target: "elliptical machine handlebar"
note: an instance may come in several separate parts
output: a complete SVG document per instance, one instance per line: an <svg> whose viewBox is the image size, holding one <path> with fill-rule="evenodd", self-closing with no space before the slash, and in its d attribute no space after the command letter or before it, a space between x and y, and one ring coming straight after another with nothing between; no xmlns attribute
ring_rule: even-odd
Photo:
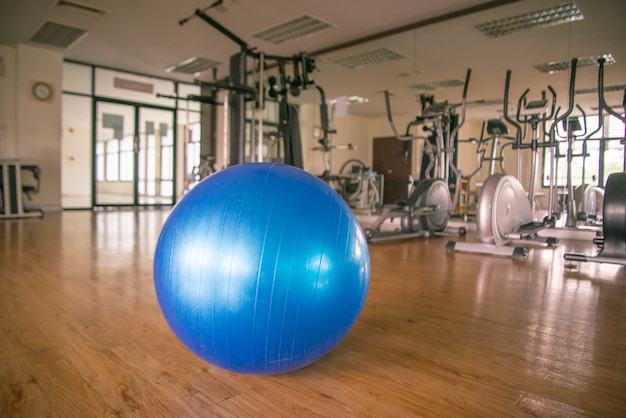
<svg viewBox="0 0 626 418"><path fill-rule="evenodd" d="M556 181L557 171L555 165L557 161L558 143L555 137L558 124L565 120L570 116L574 109L575 95L575 86L577 66L578 59L574 57L571 61L571 65L568 98L568 109L564 114L555 118L549 129L549 146L553 147L552 152L553 156L550 165L549 180L550 178L548 201L549 214L544 221L554 224L557 216L556 204L557 200L555 197ZM552 88L549 86L550 90L553 92ZM556 97L555 92L552 97ZM571 191L573 195L573 189Z"/></svg>
<svg viewBox="0 0 626 418"><path fill-rule="evenodd" d="M414 124L408 124L407 131L405 135L400 135L397 130L393 121L392 111L391 110L390 95L388 90L385 90L384 92L386 108L386 112L388 121L394 135L398 140L405 141L410 141L420 139L428 139L424 136L409 135L410 128Z"/></svg>
<svg viewBox="0 0 626 418"><path fill-rule="evenodd" d="M504 95L503 114L503 118L510 124L514 127L516 131L515 138L513 144L521 144L523 137L522 128L520 124L515 120L509 116L508 110L509 96L511 75L512 71L508 69L506 73ZM521 155L518 150L517 163L517 178L521 178Z"/></svg>
<svg viewBox="0 0 626 418"><path fill-rule="evenodd" d="M626 117L613 110L606 102L604 95L604 67L606 59L602 57L598 59L599 68L598 85L599 102L602 108L612 115L621 120L621 122L626 124ZM626 111L626 88L624 92L623 106Z"/></svg>
<svg viewBox="0 0 626 418"><path fill-rule="evenodd" d="M546 90L542 91L540 100L528 101L527 98L530 89L526 89L519 99L516 114L515 123L508 115L508 104L511 70L508 69L505 86L504 111L505 119L513 124L517 130L516 142L511 146L517 150L517 179L521 178L521 149L530 149L532 153L529 185L528 194L528 199L531 205L531 214L535 210L535 193L534 188L538 165L538 148L543 147L552 147L553 143L550 141L539 143L539 124L543 124L552 119L556 111L556 103L557 95L552 86L548 85L551 96L550 101L546 96ZM523 143L524 136L520 124L526 126L530 125L532 132L532 137L530 142L526 144Z"/></svg>
<svg viewBox="0 0 626 418"><path fill-rule="evenodd" d="M471 75L471 69L468 69L466 75L461 105L461 115L460 120L458 124L452 131L450 137L451 139L455 138L458 132L465 122L466 116L467 93Z"/></svg>
<svg viewBox="0 0 626 418"><path fill-rule="evenodd" d="M575 85L577 66L577 58L573 58L571 61L570 84L569 85L568 108L566 112L563 115L559 116L557 111L557 116L554 121L551 125L549 134L551 143L555 143L555 138L556 128L558 124L565 120L570 116L573 111L575 106L574 102L575 94ZM548 87L553 91L550 86Z"/></svg>
<svg viewBox="0 0 626 418"><path fill-rule="evenodd" d="M407 127L405 135L400 135L393 121L390 99L390 94L388 90L384 91L387 118L390 126L395 137L402 141L410 141L420 139L427 139L427 137L419 135L411 135L410 132L411 127L419 125L425 122L429 118L421 118L419 117L409 123ZM461 117L459 123L450 134L450 138L454 138L458 131L465 122L466 108L466 102L467 94L471 73L471 69L468 69L466 75L461 105Z"/></svg>
<svg viewBox="0 0 626 418"><path fill-rule="evenodd" d="M524 124L536 124L550 120L553 118L556 110L556 99L557 95L552 86L548 85L547 87L551 94L551 99L550 112L546 113L545 109L547 108L548 102L545 91L542 91L542 96L541 100L531 101L527 101L527 96L531 89L526 89L518 101L518 105L516 115L517 122ZM522 109L526 114L522 116ZM539 111L543 109L543 112Z"/></svg>
<svg viewBox="0 0 626 418"><path fill-rule="evenodd" d="M458 124L453 128L448 137L448 142L445 146L445 151L447 156L446 161L449 170L453 171L455 178L455 190L450 208L450 213L451 215L459 202L460 194L461 176L456 166L453 161L453 156L455 149L453 146L453 142L456 137L459 130L463 125L465 123L466 115L467 93L471 75L471 67L467 70L461 105L461 115Z"/></svg>

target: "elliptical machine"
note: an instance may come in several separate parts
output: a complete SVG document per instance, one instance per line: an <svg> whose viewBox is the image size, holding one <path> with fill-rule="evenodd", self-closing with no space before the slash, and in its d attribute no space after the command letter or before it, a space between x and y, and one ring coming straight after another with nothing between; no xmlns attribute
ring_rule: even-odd
<svg viewBox="0 0 626 418"><path fill-rule="evenodd" d="M478 157L477 160L478 165L476 169L464 177L468 182L482 170L487 162L488 168L487 178L497 172L506 174L504 167L504 151L507 146L511 146L515 138L508 136L509 130L507 125L499 119L490 119L483 123L483 128L481 132L481 136L479 140L469 140L477 143L476 153ZM476 186L477 190L482 189L483 183L477 181ZM485 130L489 136L484 136ZM503 140L508 141L502 145ZM489 152L487 155L487 148L489 148Z"/></svg>
<svg viewBox="0 0 626 418"><path fill-rule="evenodd" d="M432 100L423 101L422 115L415 118L407 127L406 135L399 135L393 122L389 94L385 92L388 121L396 138L402 141L424 140L424 153L429 161L424 178L417 181L405 202L391 206L383 207L383 211L370 227L364 229L368 241L372 243L391 240L421 237L430 237L447 229L449 219L458 201L460 190L460 175L452 160L454 152L453 141L465 120L467 91L472 69L467 70L461 105L461 114L459 122L454 128L450 129L451 118L454 108L447 101L439 102ZM423 126L426 130L426 125L432 125L427 130L433 132L436 140L433 146L426 137L410 135L410 130L416 126ZM400 228L393 231L380 231L386 221L392 221L396 218L400 218ZM456 184L454 197L451 196L448 182L450 170L456 175ZM466 228L457 228L458 235L465 235Z"/></svg>
<svg viewBox="0 0 626 418"><path fill-rule="evenodd" d="M516 177L501 173L491 175L484 183L478 200L476 221L479 243L449 241L446 246L447 251L461 251L526 258L529 250L523 246L509 246L514 242L530 243L535 246L551 247L558 243L558 239L550 237L546 238L537 236L539 231L550 225L550 219L546 219L542 222L535 222L533 218L535 203L534 185L538 167L539 148L552 146L551 142L540 142L539 126L554 117L556 105L556 92L548 85L552 100L548 100L544 91L540 100L528 101L529 88L523 93L518 102L516 120L509 117L508 107L511 71L507 70L505 83L503 116L506 121L516 128L516 139L513 147L518 153L518 174L520 171L521 149L531 149L531 157L530 188L527 196L521 183ZM531 126L532 138L530 143L524 144L521 124Z"/></svg>
<svg viewBox="0 0 626 418"><path fill-rule="evenodd" d="M558 173L558 158L565 157L567 163L566 167L565 198L564 206L559 204L560 209L564 207L565 217L564 228L571 230L585 227L589 230L599 223L596 215L598 202L598 195L603 196L604 191L596 185L585 183L585 163L587 155L587 142L591 136L601 129L601 124L590 135L587 131L587 116L582 107L576 105L581 115L580 117L572 117L562 120L563 127L566 132L564 138L567 145L565 155L555 155L557 166L556 172ZM573 164L574 158L582 158L581 184L574 186L573 176L574 168ZM574 144L578 141L582 142L582 150L577 154L574 149ZM579 119L583 121L582 126Z"/></svg>
<svg viewBox="0 0 626 418"><path fill-rule="evenodd" d="M592 176L592 181L597 184L590 184L586 182L586 166L585 162L588 155L588 141L602 129L603 123L603 112L602 101L599 93L598 98L598 119L597 128L583 137L581 154L582 160L582 179L581 184L574 189L574 204L576 212L576 218L579 224L586 226L597 227L602 225L602 221L601 216L597 216L598 206L601 206L604 198L604 190L597 183L595 175Z"/></svg>
<svg viewBox="0 0 626 418"><path fill-rule="evenodd" d="M606 263L626 266L626 172L610 174L606 182L604 198L602 231L602 235L596 237L593 241L601 250L596 256L588 256L583 254L571 253L564 254L564 259L570 261ZM602 108L626 124L626 118L608 106L604 98L604 70L605 58L598 59L599 66L598 87L599 100ZM623 106L626 113L626 88L624 92ZM626 140L622 139L621 143L626 146Z"/></svg>

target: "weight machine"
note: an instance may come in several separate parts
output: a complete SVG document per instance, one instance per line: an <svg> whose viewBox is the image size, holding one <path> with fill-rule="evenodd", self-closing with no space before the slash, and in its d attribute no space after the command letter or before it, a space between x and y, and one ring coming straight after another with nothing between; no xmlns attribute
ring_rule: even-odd
<svg viewBox="0 0 626 418"><path fill-rule="evenodd" d="M255 111L258 115L256 129L256 141L252 147L255 161L263 161L264 128L262 114L268 97L278 102L279 119L277 136L281 141L283 162L303 169L303 153L300 135L297 107L289 102L288 96L298 96L301 90L315 86L321 97L323 136L328 136L327 124L323 123L327 113L324 92L322 88L314 83L310 75L316 68L315 61L303 53L292 56L278 56L259 52L207 14L206 11L219 5L223 2L219 0L204 9L196 9L194 14L179 21L181 26L194 17L198 17L240 46L240 51L230 57L229 75L225 82L216 82L197 81L199 85L209 88L228 91L228 130L229 134L228 165L236 165L246 161L246 103L253 101L255 105ZM255 70L259 75L255 86L248 85L248 58L256 60ZM270 67L277 68L278 76L273 75L264 80L264 73ZM287 65L292 66L292 75L287 74Z"/></svg>

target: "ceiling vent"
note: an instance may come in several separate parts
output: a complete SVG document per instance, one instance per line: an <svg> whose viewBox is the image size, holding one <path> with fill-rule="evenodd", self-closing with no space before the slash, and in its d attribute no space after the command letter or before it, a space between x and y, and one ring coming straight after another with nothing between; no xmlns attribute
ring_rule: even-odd
<svg viewBox="0 0 626 418"><path fill-rule="evenodd" d="M410 87L414 89L421 91L426 91L435 90L452 87L463 86L464 82L458 79L450 79L446 80L443 80L417 84Z"/></svg>
<svg viewBox="0 0 626 418"><path fill-rule="evenodd" d="M311 36L319 32L333 27L332 25L309 15L303 15L269 28L255 34L252 36L258 39L278 45L291 41Z"/></svg>
<svg viewBox="0 0 626 418"><path fill-rule="evenodd" d="M118 77L114 77L114 87L122 89L130 90L143 93L152 94L154 90L154 85L150 83L146 83L128 79Z"/></svg>
<svg viewBox="0 0 626 418"><path fill-rule="evenodd" d="M334 63L350 69L358 69L375 64L392 61L405 58L405 56L387 48L381 48L370 51L360 54L351 56L338 60L334 61Z"/></svg>
<svg viewBox="0 0 626 418"><path fill-rule="evenodd" d="M53 6L68 10L76 11L89 14L96 17L101 17L109 13L109 11L104 9L99 8L95 6L85 4L73 1L65 0L57 0Z"/></svg>
<svg viewBox="0 0 626 418"><path fill-rule="evenodd" d="M569 70L571 66L571 60L565 60L567 61L554 62L543 64L539 64L534 66L534 68L543 73L552 74L560 72ZM577 68L592 66L597 66L599 58L604 58L606 65L614 64L615 60L611 54L607 54L592 56L577 58Z"/></svg>
<svg viewBox="0 0 626 418"><path fill-rule="evenodd" d="M52 22L46 21L29 40L33 42L50 46L62 48L68 48L88 33L86 30L68 26Z"/></svg>
<svg viewBox="0 0 626 418"><path fill-rule="evenodd" d="M580 20L584 19L582 13L573 2L565 3L549 8L531 12L520 15L497 20L476 25L477 30L478 29L490 38L498 37L511 34L518 31L536 28L552 26Z"/></svg>
<svg viewBox="0 0 626 418"><path fill-rule="evenodd" d="M189 74L194 75L202 72L210 68L214 68L222 64L217 61L206 58L198 57L193 57L183 61L178 64L171 66L166 69L166 72L175 72Z"/></svg>

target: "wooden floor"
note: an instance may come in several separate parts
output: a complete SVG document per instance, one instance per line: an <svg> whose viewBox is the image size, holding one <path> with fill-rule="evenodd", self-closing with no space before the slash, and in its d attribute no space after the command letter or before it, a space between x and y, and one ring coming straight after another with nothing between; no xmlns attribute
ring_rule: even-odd
<svg viewBox="0 0 626 418"><path fill-rule="evenodd" d="M340 345L313 365L290 374L268 377L238 375L217 369L191 354L173 335L159 310L152 282L152 256L166 210L96 212L82 211L47 214L43 219L0 221L0 417L48 417L144 416L148 417L281 416L359 417L456 416L503 417L517 416L626 417L626 270L620 266L587 264L574 271L565 270L562 254L566 248L594 252L593 246L567 241L555 250L533 250L525 261L444 251L447 237L371 245L372 274L370 292L360 319Z"/></svg>

